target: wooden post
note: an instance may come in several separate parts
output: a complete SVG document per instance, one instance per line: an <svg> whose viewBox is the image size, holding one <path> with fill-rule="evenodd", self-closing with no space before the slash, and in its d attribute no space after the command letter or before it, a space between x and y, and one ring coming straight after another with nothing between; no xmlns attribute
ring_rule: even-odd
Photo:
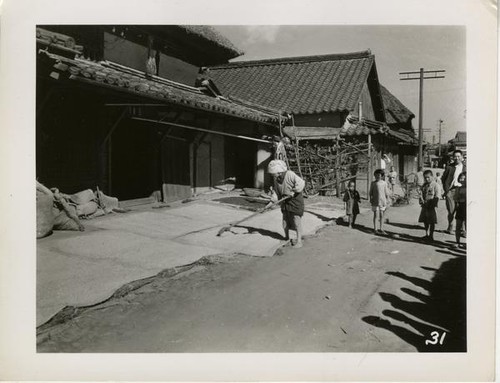
<svg viewBox="0 0 500 383"><path fill-rule="evenodd" d="M336 146L336 164L335 168L336 188L336 193L337 197L340 197L341 190L340 186L340 171L339 173L341 163L340 158L340 150L339 139L337 135Z"/></svg>
<svg viewBox="0 0 500 383"><path fill-rule="evenodd" d="M419 127L418 132L419 130L418 139L419 143L418 158L418 162L417 166L419 167L423 166L422 150L423 146L423 91L424 69L420 67L419 90Z"/></svg>
<svg viewBox="0 0 500 383"><path fill-rule="evenodd" d="M368 133L368 139L367 158L368 156L367 165L367 199L369 199L369 193L371 181L372 173L372 165L371 144L371 135L369 131ZM363 114L362 103L360 100L359 105L359 124L363 124Z"/></svg>
<svg viewBox="0 0 500 383"><path fill-rule="evenodd" d="M371 135L369 132L368 137L368 150L367 148L368 154L368 158L367 177L367 199L369 199L369 193L371 181L372 171L371 142Z"/></svg>
<svg viewBox="0 0 500 383"><path fill-rule="evenodd" d="M108 195L112 195L112 140L111 136L107 139L108 147L108 191L107 189Z"/></svg>
<svg viewBox="0 0 500 383"><path fill-rule="evenodd" d="M299 151L299 147L300 143L298 138L296 138L296 142L294 146L294 147L296 158L299 174L302 179L304 179L302 172L300 161Z"/></svg>

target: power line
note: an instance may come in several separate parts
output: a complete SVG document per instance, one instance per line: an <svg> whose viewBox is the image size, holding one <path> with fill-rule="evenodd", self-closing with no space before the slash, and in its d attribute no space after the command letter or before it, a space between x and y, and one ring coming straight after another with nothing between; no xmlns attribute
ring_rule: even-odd
<svg viewBox="0 0 500 383"><path fill-rule="evenodd" d="M422 158L423 136L423 90L424 80L431 79L438 79L445 78L444 74L446 70L428 70L426 71L422 68L418 71L400 72L399 74L405 77L399 79L403 81L410 80L419 80L419 130L418 139L419 143L418 160L418 167L422 166L423 159ZM418 77L415 76L418 74Z"/></svg>
<svg viewBox="0 0 500 383"><path fill-rule="evenodd" d="M442 93L455 91L459 90L464 91L467 89L464 87L459 87L455 88L451 88L439 90L431 90L426 92L427 94ZM399 97L406 96L414 95L414 92L405 92L407 93L402 93L398 94Z"/></svg>

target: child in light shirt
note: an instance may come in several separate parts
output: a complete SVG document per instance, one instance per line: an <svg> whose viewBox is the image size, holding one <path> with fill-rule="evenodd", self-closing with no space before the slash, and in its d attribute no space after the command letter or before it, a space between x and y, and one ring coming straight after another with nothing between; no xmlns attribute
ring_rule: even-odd
<svg viewBox="0 0 500 383"><path fill-rule="evenodd" d="M377 169L374 173L375 180L371 184L369 194L370 201L372 208L373 214L373 218L374 234L387 234L383 229L383 219L384 213L389 204L390 197L391 195L387 184L383 178L384 174L383 169ZM377 230L376 225L377 219L379 223L379 230Z"/></svg>

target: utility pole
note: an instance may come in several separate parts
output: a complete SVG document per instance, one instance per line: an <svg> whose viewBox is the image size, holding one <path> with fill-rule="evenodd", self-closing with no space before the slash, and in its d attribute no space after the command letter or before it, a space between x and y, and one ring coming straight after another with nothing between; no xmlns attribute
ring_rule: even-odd
<svg viewBox="0 0 500 383"><path fill-rule="evenodd" d="M442 127L442 123L445 122L441 119L439 119L439 141L438 152L438 156L441 157L441 141Z"/></svg>
<svg viewBox="0 0 500 383"><path fill-rule="evenodd" d="M400 80L419 80L419 131L418 138L419 142L418 159L418 167L422 166L423 161L422 160L423 136L423 87L425 79L435 79L444 78L445 70L430 70L426 71L421 67L419 71L407 72L400 72L399 74L407 77L400 78ZM432 75L425 77L423 77L430 73L434 74ZM418 74L418 78L414 76Z"/></svg>

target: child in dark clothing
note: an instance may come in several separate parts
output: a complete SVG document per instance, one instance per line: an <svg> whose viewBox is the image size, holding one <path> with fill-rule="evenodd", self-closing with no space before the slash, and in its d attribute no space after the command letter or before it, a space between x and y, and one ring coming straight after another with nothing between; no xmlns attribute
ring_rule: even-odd
<svg viewBox="0 0 500 383"><path fill-rule="evenodd" d="M346 210L346 214L349 219L349 227L353 228L355 224L356 218L359 213L359 208L360 196L358 192L355 187L356 186L355 181L350 180L348 184L348 188L344 195L343 201L345 202Z"/></svg>
<svg viewBox="0 0 500 383"><path fill-rule="evenodd" d="M422 207L418 222L424 223L426 234L423 239L434 241L433 237L435 226L437 222L437 216L435 208L436 208L439 200L440 192L439 186L433 178L433 174L431 170L427 170L423 173L424 177L424 183L421 190L420 204Z"/></svg>

